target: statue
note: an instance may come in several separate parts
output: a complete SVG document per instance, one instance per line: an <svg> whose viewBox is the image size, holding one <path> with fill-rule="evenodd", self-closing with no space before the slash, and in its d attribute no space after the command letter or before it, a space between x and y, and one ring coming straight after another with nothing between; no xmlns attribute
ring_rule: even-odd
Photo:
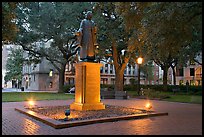
<svg viewBox="0 0 204 137"><path fill-rule="evenodd" d="M88 11L86 15L86 18L81 21L80 28L76 33L77 39L77 44L80 48L80 59L85 62L95 62L95 50L97 45L98 47L96 36L96 27L94 21L91 20L92 16L92 12L90 11Z"/></svg>

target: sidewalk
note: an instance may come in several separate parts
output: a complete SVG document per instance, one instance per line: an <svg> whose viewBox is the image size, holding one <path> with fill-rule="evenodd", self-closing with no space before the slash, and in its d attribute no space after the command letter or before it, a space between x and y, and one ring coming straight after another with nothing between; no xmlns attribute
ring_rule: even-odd
<svg viewBox="0 0 204 137"><path fill-rule="evenodd" d="M153 106L152 110L159 112L168 112L169 115L165 116L161 116L143 119L131 120L125 120L114 122L101 123L81 126L67 128L61 129L55 129L39 121L18 112L13 109L18 108L25 106L27 102L18 102L2 103L2 135L202 135L202 105L198 104L179 103L173 102L150 100ZM125 100L109 99L105 99L101 101L105 104L117 105L122 106L138 108L144 109L144 105L145 105L147 101L143 99L131 99ZM55 100L51 101L38 101L36 102L38 106L63 105L67 105L71 104L74 100Z"/></svg>
<svg viewBox="0 0 204 137"><path fill-rule="evenodd" d="M21 91L21 89L13 88L5 88L1 90L3 91L1 92L51 92L56 93L59 91L42 91L36 90L24 89L24 91Z"/></svg>

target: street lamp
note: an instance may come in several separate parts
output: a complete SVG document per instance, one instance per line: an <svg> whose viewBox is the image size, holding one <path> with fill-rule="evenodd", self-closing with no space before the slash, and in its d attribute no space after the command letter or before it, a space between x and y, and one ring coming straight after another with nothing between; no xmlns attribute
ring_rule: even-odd
<svg viewBox="0 0 204 137"><path fill-rule="evenodd" d="M143 60L142 56L141 58L140 56L137 60L138 68L138 95L140 95L140 65L142 64Z"/></svg>

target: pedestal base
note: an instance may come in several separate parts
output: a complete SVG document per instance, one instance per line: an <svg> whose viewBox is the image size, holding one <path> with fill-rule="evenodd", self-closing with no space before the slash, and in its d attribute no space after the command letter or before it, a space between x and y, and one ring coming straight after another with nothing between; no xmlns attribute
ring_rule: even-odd
<svg viewBox="0 0 204 137"><path fill-rule="evenodd" d="M75 102L70 105L70 109L78 110L82 111L87 110L98 110L105 109L105 105L102 103L88 104L86 104L78 103Z"/></svg>
<svg viewBox="0 0 204 137"><path fill-rule="evenodd" d="M75 102L74 102L70 105L70 109L81 110L96 110L105 109L105 105L102 105L104 104L100 102L100 67L103 65L99 63L81 62L76 64L75 65L75 73L76 71L75 78Z"/></svg>

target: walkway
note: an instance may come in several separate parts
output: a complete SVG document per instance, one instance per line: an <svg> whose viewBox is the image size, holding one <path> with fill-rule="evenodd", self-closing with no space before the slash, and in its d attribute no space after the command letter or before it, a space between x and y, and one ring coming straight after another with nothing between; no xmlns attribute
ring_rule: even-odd
<svg viewBox="0 0 204 137"><path fill-rule="evenodd" d="M194 104L180 103L161 101L151 100L153 106L152 110L159 112L168 112L169 116L161 116L143 119L131 120L127 120L115 122L111 122L94 124L75 127L60 129L55 129L41 122L31 118L14 110L15 107L23 107L27 102L16 102L2 103L2 135L202 135L202 105L198 104ZM105 104L109 104L123 106L139 108L143 108L147 100L139 99L118 100L114 99L105 99L101 101ZM75 100L57 100L53 101L37 101L37 106L62 105L70 104Z"/></svg>
<svg viewBox="0 0 204 137"><path fill-rule="evenodd" d="M1 90L3 91L1 92L50 92L48 93L52 92L56 93L59 91L44 91L36 90L24 89L24 91L21 91L21 89L13 88L5 88Z"/></svg>

